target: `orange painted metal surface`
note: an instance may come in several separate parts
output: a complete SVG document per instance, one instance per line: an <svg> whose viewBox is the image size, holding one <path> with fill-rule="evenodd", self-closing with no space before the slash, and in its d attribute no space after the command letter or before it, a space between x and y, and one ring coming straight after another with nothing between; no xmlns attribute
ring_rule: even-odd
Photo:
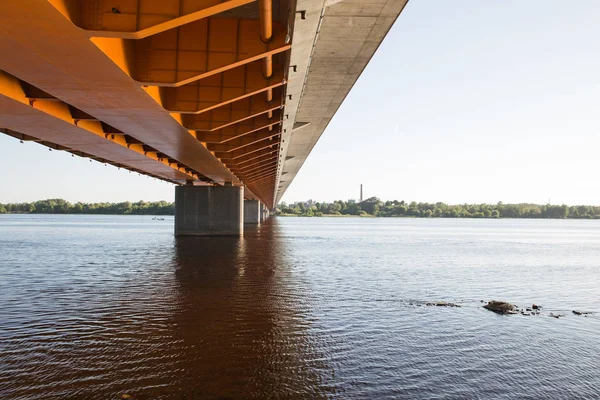
<svg viewBox="0 0 600 400"><path fill-rule="evenodd" d="M241 164L229 163L228 165L231 170L235 172L240 171L246 170L253 167L253 166L265 164L271 162L275 162L279 159L277 155L271 155L267 154L267 156L260 157L256 159L246 163Z"/></svg>
<svg viewBox="0 0 600 400"><path fill-rule="evenodd" d="M264 58L288 50L291 46L285 43L285 29L278 24L272 41L264 43L259 39L260 31L258 21L238 19L215 19L207 18L139 40L130 40L110 38L93 38L92 41L125 72L138 82L145 85L178 87Z"/></svg>
<svg viewBox="0 0 600 400"><path fill-rule="evenodd" d="M272 141L275 137L280 135L282 133L279 131L271 131L267 129L262 129L261 131L245 135L239 138L233 139L224 143L211 143L207 144L207 148L212 151L217 152L230 152L238 150L249 146L256 143L266 140Z"/></svg>
<svg viewBox="0 0 600 400"><path fill-rule="evenodd" d="M231 169L237 172L238 173L242 176L246 175L255 171L264 170L265 168L272 169L272 168L277 162L276 160L273 160L259 164L250 166L244 169L237 170L235 169Z"/></svg>
<svg viewBox="0 0 600 400"><path fill-rule="evenodd" d="M243 123L248 119L257 117L270 111L272 112L283 108L283 97L281 92L281 88L274 89L276 101L268 103L262 94L258 94L238 100L199 114L186 114L182 115L182 122L185 127L191 130L202 131L214 131L232 125Z"/></svg>
<svg viewBox="0 0 600 400"><path fill-rule="evenodd" d="M269 128L275 126L280 125L282 121L281 110L276 110L276 118L269 119L265 114L260 115L254 118L246 120L237 124L231 125L218 130L206 132L202 131L197 131L195 134L197 139L206 143L224 143L261 130L265 128Z"/></svg>
<svg viewBox="0 0 600 400"><path fill-rule="evenodd" d="M140 39L191 23L246 4L252 3L257 0L181 0L175 1L153 0L49 0L61 13L75 24L88 32L89 36L122 38L127 39Z"/></svg>
<svg viewBox="0 0 600 400"><path fill-rule="evenodd" d="M258 0L258 15L244 14L254 0L21 0L0 3L0 52L12 56L0 58L0 127L8 135L37 141L50 147L109 163L177 183L194 181L198 184L223 184L246 185L246 197L259 199L269 207L273 207L274 186L281 135L281 125L290 46L287 27L273 19L272 0ZM232 11L227 18L216 14Z"/></svg>
<svg viewBox="0 0 600 400"><path fill-rule="evenodd" d="M274 155L278 156L278 148L268 148L264 150L252 153L245 156L239 157L235 159L221 159L228 165L234 166L238 166L255 161L255 160L264 158L270 156Z"/></svg>
<svg viewBox="0 0 600 400"><path fill-rule="evenodd" d="M252 96L283 85L285 80L282 68L268 80L263 77L260 62L253 62L209 77L184 86L178 87L147 88L153 97L169 111L181 113L200 114Z"/></svg>
<svg viewBox="0 0 600 400"><path fill-rule="evenodd" d="M241 150L230 151L226 152L215 152L215 156L222 160L233 160L267 149L277 149L279 142L267 139L251 145Z"/></svg>
<svg viewBox="0 0 600 400"><path fill-rule="evenodd" d="M137 171L142 171L149 175L159 177L174 182L184 182L189 179L198 179L182 169L163 163L158 162L150 156L145 155L143 151L133 151L127 147L126 143L119 143L119 140L110 140L99 122L86 120L76 123L67 105L59 101L51 100L35 100L31 103L17 80L5 73L0 72L0 126L28 136L35 141L44 142L61 146L63 150L73 150L92 155L101 162L108 161L113 164ZM11 135L21 139L25 139L16 135Z"/></svg>

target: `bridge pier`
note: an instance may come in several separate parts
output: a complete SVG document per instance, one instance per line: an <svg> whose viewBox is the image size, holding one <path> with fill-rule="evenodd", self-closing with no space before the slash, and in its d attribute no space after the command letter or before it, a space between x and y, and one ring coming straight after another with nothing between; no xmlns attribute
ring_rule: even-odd
<svg viewBox="0 0 600 400"><path fill-rule="evenodd" d="M186 185L175 187L175 236L185 236L189 235L204 236L217 236L221 235L242 236L244 219L244 187L230 186L200 186Z"/></svg>
<svg viewBox="0 0 600 400"><path fill-rule="evenodd" d="M261 221L265 221L268 217L268 209L262 202L261 204Z"/></svg>
<svg viewBox="0 0 600 400"><path fill-rule="evenodd" d="M255 200L244 200L244 224L250 224L259 225L262 221L261 215L262 205L261 201Z"/></svg>

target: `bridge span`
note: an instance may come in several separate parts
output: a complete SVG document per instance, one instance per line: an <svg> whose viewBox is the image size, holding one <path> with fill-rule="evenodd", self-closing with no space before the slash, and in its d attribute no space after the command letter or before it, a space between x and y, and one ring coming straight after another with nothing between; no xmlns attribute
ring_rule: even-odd
<svg viewBox="0 0 600 400"><path fill-rule="evenodd" d="M242 234L244 222L256 224L278 203L331 119L409 0L21 0L0 2L0 132L24 141L29 141L176 184L176 234Z"/></svg>

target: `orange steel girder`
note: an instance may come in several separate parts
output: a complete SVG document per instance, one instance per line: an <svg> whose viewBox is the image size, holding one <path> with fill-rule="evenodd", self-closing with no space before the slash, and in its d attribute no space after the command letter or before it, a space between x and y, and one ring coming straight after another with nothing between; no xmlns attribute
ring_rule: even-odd
<svg viewBox="0 0 600 400"><path fill-rule="evenodd" d="M260 177L266 176L270 174L272 174L276 171L275 168L271 167L260 170L244 175L243 174L244 178L247 182L252 182L252 179L257 179Z"/></svg>
<svg viewBox="0 0 600 400"><path fill-rule="evenodd" d="M239 19L240 13L234 18L211 17L220 13L250 3L255 0L48 0L51 5L70 21L78 26L107 57L131 78L145 86L144 90L196 139L201 151L203 146L228 167L230 171L250 187L260 180L260 199L272 208L273 191L262 175L276 173L280 142L282 115L290 45L287 28L273 19L272 0L258 0L259 19ZM90 110L90 103L67 100L81 109L63 103L44 91L24 84L23 88L28 92L30 101L38 101L40 106L47 107L49 102L64 104L68 109L72 123L97 135L102 132L105 139L198 180L207 179L199 173L153 148L130 137L126 118L104 112L101 104ZM178 133L163 151L171 153L174 143L181 143L176 149L177 154L184 154L188 162L200 165L189 157L190 149L198 150ZM54 94L58 85L45 85L36 77L38 85ZM100 76L105 81L115 78L115 72ZM135 135L141 135L138 122ZM119 126L124 132L109 125ZM56 96L63 97L59 89ZM158 148L163 144L153 143Z"/></svg>
<svg viewBox="0 0 600 400"><path fill-rule="evenodd" d="M233 160L265 149L279 147L279 142L266 139L259 142L245 147L244 149L240 150L225 152L215 152L215 156L223 161L224 160Z"/></svg>
<svg viewBox="0 0 600 400"><path fill-rule="evenodd" d="M253 180L249 181L251 183L247 184L251 187L261 188L270 184L276 177L274 173L273 174L269 174L261 177L254 178Z"/></svg>
<svg viewBox="0 0 600 400"><path fill-rule="evenodd" d="M241 177L248 176L253 173L256 172L271 169L275 166L277 162L275 161L271 161L271 162L255 166L246 170L241 171L233 170L235 174Z"/></svg>
<svg viewBox="0 0 600 400"><path fill-rule="evenodd" d="M261 93L250 96L200 114L186 114L182 115L182 123L187 129L199 131L214 131L267 113L282 109L283 103L281 88L273 89L274 95L273 101L267 102L264 95Z"/></svg>
<svg viewBox="0 0 600 400"><path fill-rule="evenodd" d="M275 161L279 158L275 155L270 155L270 156L259 159L255 161L240 165L232 164L234 163L229 163L227 164L231 171L245 171L253 167L258 165L262 165L272 161Z"/></svg>
<svg viewBox="0 0 600 400"><path fill-rule="evenodd" d="M276 126L281 124L283 122L280 120L274 120L274 121L262 126L246 131L239 133L232 132L228 133L211 133L197 132L196 135L197 139L207 144L228 143L232 142L236 139L242 138L248 135L267 129L271 131Z"/></svg>
<svg viewBox="0 0 600 400"><path fill-rule="evenodd" d="M267 129L263 129L262 131L254 133L249 134L236 139L233 139L225 143L209 143L205 146L210 150L216 152L230 152L247 147L253 144L258 143L265 140L272 140L282 134L280 131L271 131Z"/></svg>
<svg viewBox="0 0 600 400"><path fill-rule="evenodd" d="M252 183L249 184L250 188L251 187L258 192L261 192L263 189L270 188L274 182L276 178L273 174L272 176L268 176L263 178L258 179Z"/></svg>
<svg viewBox="0 0 600 400"><path fill-rule="evenodd" d="M269 156L278 156L278 149L266 149L261 151L255 152L244 157L240 157L234 160L226 160L228 165L235 165L239 166L242 165L246 165L257 160L265 158Z"/></svg>
<svg viewBox="0 0 600 400"><path fill-rule="evenodd" d="M181 87L150 87L146 89L164 108L172 112L198 114L206 112L268 90L285 84L283 68L279 67L276 73L269 79L265 79L263 75L260 62L248 64L220 73Z"/></svg>
<svg viewBox="0 0 600 400"><path fill-rule="evenodd" d="M269 182L270 180L275 178L275 174L276 172L274 169L273 171L266 173L257 175L253 177L249 177L247 181L250 182L247 184L253 184L253 186L258 186L259 183Z"/></svg>
<svg viewBox="0 0 600 400"><path fill-rule="evenodd" d="M109 133L115 129L102 123L85 113L55 98L30 98L27 93L39 93L39 91L31 90L31 86L0 70L0 105L3 111L10 114L0 116L0 125L9 129L28 132L29 136L37 135L30 140L41 142L46 142L61 146L63 150L73 150L88 154L93 154L107 162L131 169L139 169L143 164L150 170L145 173L152 176L156 175L170 180L201 179L197 173L178 163L171 165L167 162L159 161L166 166L151 165L147 163L160 160L157 152L147 151L143 144L130 145L124 135Z"/></svg>
<svg viewBox="0 0 600 400"><path fill-rule="evenodd" d="M179 0L175 1L155 0L117 1L111 0L49 0L53 5L75 24L88 32L90 36L98 36L131 39L140 39L196 21L255 1L257 0Z"/></svg>
<svg viewBox="0 0 600 400"><path fill-rule="evenodd" d="M95 37L91 40L124 71L141 84L153 86L178 87L264 58L290 49L290 45L285 43L286 37L285 28L278 24L276 33L270 42L264 44L260 39L260 22L255 20L207 18L139 40L132 40L113 38Z"/></svg>
<svg viewBox="0 0 600 400"><path fill-rule="evenodd" d="M252 183L256 183L267 180L275 175L276 171L272 170L273 171L265 172L260 174L254 175L256 176L245 178L248 183L249 186L251 182Z"/></svg>
<svg viewBox="0 0 600 400"><path fill-rule="evenodd" d="M232 165L229 166L232 171L237 171L242 173L244 172L248 172L253 169L255 169L258 167L273 163L277 161L276 157L269 157L271 158L264 159L260 161L253 163L240 166Z"/></svg>
<svg viewBox="0 0 600 400"><path fill-rule="evenodd" d="M264 172L271 170L276 167L275 162L271 161L271 162L261 165L256 166L245 171L239 171L237 172L241 175L239 176L249 177L255 175L259 173Z"/></svg>
<svg viewBox="0 0 600 400"><path fill-rule="evenodd" d="M206 143L228 143L254 133L260 132L264 129L271 129L271 130L282 123L281 119L273 118L270 120L265 117L264 122L263 120L259 121L255 124L236 124L220 130L212 132L196 132L195 134L197 139Z"/></svg>

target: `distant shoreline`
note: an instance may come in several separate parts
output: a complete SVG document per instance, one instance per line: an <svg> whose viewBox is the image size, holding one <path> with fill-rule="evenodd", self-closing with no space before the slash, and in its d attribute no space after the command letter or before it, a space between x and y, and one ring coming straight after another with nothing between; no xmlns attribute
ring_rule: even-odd
<svg viewBox="0 0 600 400"><path fill-rule="evenodd" d="M512 219L527 220L600 220L598 216L590 218L578 218L574 217L564 218L534 217L462 217L447 217L443 216L437 217L422 217L401 215L399 216L384 216L362 215L341 215L331 214L315 215L311 216L307 215L287 214L277 213L275 216L286 218L327 218L374 219L441 219L475 219L498 220L508 220ZM6 212L0 214L0 216L5 215L56 215L75 216L79 215L92 216L132 216L163 217L174 217L174 214L146 214L102 213L69 213L47 212Z"/></svg>
<svg viewBox="0 0 600 400"><path fill-rule="evenodd" d="M286 214L274 214L277 216L288 218L367 218L390 219L475 219L498 220L516 219L525 220L550 220L548 219L557 220L600 220L599 216L588 218L587 217L581 218L574 217L564 218L536 217L475 217L471 216L467 217L466 216L456 217L441 216L437 217L432 216L430 217L422 217L401 215L397 216L384 216L362 215L338 215L332 214L314 215L310 216L308 215Z"/></svg>
<svg viewBox="0 0 600 400"><path fill-rule="evenodd" d="M432 203L395 201L382 201L374 196L359 202L352 200L345 201L339 200L330 203L311 200L289 204L283 202L277 206L274 214L285 217L300 216L304 217L387 218L443 218L496 219L581 219L600 220L600 206L580 205L571 206L547 204L543 205L527 203L505 204L501 202L494 204L460 204L450 205L442 202ZM145 201L110 203L106 202L98 203L71 203L63 199L48 199L27 203L16 203L0 204L0 214L93 215L136 215L159 216L175 216L175 203L165 201L149 202Z"/></svg>
<svg viewBox="0 0 600 400"><path fill-rule="evenodd" d="M78 215L95 216L139 216L158 217L175 216L172 214L134 214L128 213L130 214L118 213L66 213L44 212L32 212L28 213L24 212L6 212L4 213L0 213L0 216L5 215L63 215L74 216Z"/></svg>
<svg viewBox="0 0 600 400"><path fill-rule="evenodd" d="M383 201L375 196L360 201L352 200L337 200L333 202L317 202L312 200L297 202L290 204L282 203L277 206L277 214L284 216L294 215L311 217L332 216L363 216L405 218L449 218L504 219L508 218L525 219L600 219L600 206L580 205L571 206L567 205L522 203L508 204L500 202L493 204L488 203L462 204L447 204L442 202L428 203L423 202L389 201Z"/></svg>

